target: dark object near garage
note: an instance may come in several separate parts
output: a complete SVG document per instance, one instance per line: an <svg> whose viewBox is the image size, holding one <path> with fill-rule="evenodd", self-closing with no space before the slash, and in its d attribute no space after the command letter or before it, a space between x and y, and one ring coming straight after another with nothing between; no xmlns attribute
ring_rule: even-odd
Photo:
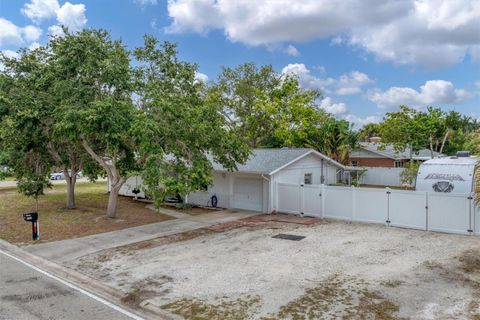
<svg viewBox="0 0 480 320"><path fill-rule="evenodd" d="M282 239L295 241L299 241L305 238L305 236L301 236L288 234L279 234L274 236L271 238Z"/></svg>

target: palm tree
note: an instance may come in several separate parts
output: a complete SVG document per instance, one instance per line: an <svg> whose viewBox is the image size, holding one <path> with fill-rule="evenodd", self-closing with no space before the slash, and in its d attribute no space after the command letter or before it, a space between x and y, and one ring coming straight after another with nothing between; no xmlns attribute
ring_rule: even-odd
<svg viewBox="0 0 480 320"><path fill-rule="evenodd" d="M357 135L353 130L349 122L345 120L338 120L332 116L327 118L319 127L317 133L311 138L309 140L307 145L313 148L335 160L343 164L348 164L350 154L357 145L358 141Z"/></svg>

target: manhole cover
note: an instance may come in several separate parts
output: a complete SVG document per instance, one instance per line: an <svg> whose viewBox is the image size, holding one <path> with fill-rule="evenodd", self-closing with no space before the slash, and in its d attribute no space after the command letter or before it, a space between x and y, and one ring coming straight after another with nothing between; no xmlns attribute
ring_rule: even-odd
<svg viewBox="0 0 480 320"><path fill-rule="evenodd" d="M297 241L301 240L305 238L305 236L301 236L288 234L279 234L274 236L271 238L282 239L296 241Z"/></svg>

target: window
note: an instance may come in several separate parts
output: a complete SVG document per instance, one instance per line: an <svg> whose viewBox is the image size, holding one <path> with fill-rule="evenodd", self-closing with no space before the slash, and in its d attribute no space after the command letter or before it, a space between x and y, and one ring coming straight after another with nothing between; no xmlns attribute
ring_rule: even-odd
<svg viewBox="0 0 480 320"><path fill-rule="evenodd" d="M402 160L398 160L400 161L395 161L394 163L394 167L397 168L404 168L404 161Z"/></svg>
<svg viewBox="0 0 480 320"><path fill-rule="evenodd" d="M351 164L353 167L357 167L358 165L358 161L357 160L353 160L352 159Z"/></svg>
<svg viewBox="0 0 480 320"><path fill-rule="evenodd" d="M312 173L306 173L304 176L304 184L312 184Z"/></svg>
<svg viewBox="0 0 480 320"><path fill-rule="evenodd" d="M202 184L200 187L200 191L208 191L208 184Z"/></svg>

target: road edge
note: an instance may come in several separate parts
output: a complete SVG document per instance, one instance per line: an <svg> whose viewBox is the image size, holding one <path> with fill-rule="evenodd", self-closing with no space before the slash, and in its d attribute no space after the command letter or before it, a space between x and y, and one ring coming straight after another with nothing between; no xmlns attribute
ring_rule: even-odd
<svg viewBox="0 0 480 320"><path fill-rule="evenodd" d="M156 319L175 320L182 319L177 316L158 308L146 308L141 305L142 309L138 309L127 306L121 302L122 296L119 291L77 271L70 269L26 251L0 238L0 251L26 265L37 269L48 276L49 274L58 281L65 282L64 284L104 304L105 304L94 296L107 302L106 305L135 319Z"/></svg>

